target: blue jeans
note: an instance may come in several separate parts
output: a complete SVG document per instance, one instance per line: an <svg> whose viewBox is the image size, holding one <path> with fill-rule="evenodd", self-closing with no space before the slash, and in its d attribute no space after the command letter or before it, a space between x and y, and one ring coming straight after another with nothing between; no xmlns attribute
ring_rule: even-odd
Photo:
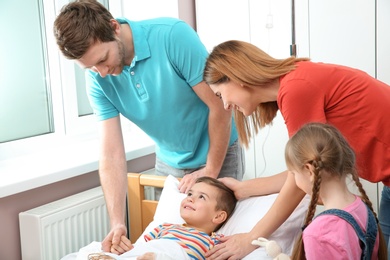
<svg viewBox="0 0 390 260"><path fill-rule="evenodd" d="M238 141L235 141L228 149L219 175L217 177L232 177L236 179L241 181L243 177L245 169L245 164L244 151L240 146ZM159 158L156 158L155 173L157 175L162 175L164 176L171 175L182 178L185 174L189 174L204 167L202 166L197 168L189 169L177 169L170 166L161 161Z"/></svg>
<svg viewBox="0 0 390 260"><path fill-rule="evenodd" d="M389 241L390 231L390 187L386 186L384 186L382 193L379 211L379 223L385 239L386 243L388 246L388 259L390 259L390 245Z"/></svg>

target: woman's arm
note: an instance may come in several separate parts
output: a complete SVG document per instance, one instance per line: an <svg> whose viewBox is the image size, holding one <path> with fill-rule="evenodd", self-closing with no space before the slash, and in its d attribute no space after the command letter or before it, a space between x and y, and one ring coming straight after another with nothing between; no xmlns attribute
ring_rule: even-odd
<svg viewBox="0 0 390 260"><path fill-rule="evenodd" d="M207 259L219 260L228 259L240 259L244 257L257 248L251 244L252 241L260 237L268 237L278 228L282 225L298 205L304 196L306 194L296 186L294 176L290 173L288 173L287 179L273 205L263 218L255 225L249 233L244 233L238 234L221 239L222 243L216 246L206 254Z"/></svg>
<svg viewBox="0 0 390 260"><path fill-rule="evenodd" d="M232 190L234 191L235 195L238 200L244 199L249 197L267 195L276 193L280 192L287 178L288 172L289 171L285 171L278 174L272 176L262 177L252 179L244 181L239 181L233 178L224 177L226 178L220 178L221 181Z"/></svg>

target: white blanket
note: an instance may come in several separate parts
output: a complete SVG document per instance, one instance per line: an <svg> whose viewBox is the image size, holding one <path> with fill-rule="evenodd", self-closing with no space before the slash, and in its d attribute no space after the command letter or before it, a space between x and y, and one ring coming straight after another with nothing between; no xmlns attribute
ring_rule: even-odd
<svg viewBox="0 0 390 260"><path fill-rule="evenodd" d="M160 239L158 240L152 240L146 243L135 243L133 249L119 256L114 254L106 253L105 254L119 260L135 260L139 256L145 254L143 253L152 252L156 254L156 260L178 260L176 259L190 260L190 259L185 251L180 245L175 242L171 240ZM92 242L92 243L80 249L78 253L68 254L60 260L87 260L89 254L102 253L101 246L101 242Z"/></svg>

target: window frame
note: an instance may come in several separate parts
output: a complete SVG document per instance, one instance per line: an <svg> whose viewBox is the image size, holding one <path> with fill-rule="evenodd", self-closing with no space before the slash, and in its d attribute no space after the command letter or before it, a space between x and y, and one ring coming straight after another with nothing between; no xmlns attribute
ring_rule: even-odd
<svg viewBox="0 0 390 260"><path fill-rule="evenodd" d="M98 137L98 121L94 115L79 116L78 111L77 94L74 61L66 59L60 52L56 43L53 33L53 24L56 17L64 5L70 2L70 0L38 0L37 3L41 18L40 22L42 32L45 64L45 69L47 88L50 103L49 105L52 118L52 132L5 142L0 144L0 161L11 159L22 156L26 156L50 149L55 149L68 143L80 142ZM106 5L113 8L118 15L121 15L122 0L99 0ZM121 120L124 133L131 131L133 124L128 120Z"/></svg>

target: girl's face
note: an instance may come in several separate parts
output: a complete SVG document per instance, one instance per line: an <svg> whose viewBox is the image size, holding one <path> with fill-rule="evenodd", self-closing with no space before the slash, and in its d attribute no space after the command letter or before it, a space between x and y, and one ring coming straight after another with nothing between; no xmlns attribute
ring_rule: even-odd
<svg viewBox="0 0 390 260"><path fill-rule="evenodd" d="M211 84L210 86L213 91L216 95L216 96L220 97L223 103L225 110L230 110L234 109L239 111L246 116L251 115L255 110L258 104L254 99L249 88L240 84L231 81L227 81L229 82L218 84Z"/></svg>
<svg viewBox="0 0 390 260"><path fill-rule="evenodd" d="M312 191L313 179L314 176L310 169L310 167L306 166L304 168L298 171L296 170L292 170L289 172L293 174L297 186L307 194L312 195Z"/></svg>

